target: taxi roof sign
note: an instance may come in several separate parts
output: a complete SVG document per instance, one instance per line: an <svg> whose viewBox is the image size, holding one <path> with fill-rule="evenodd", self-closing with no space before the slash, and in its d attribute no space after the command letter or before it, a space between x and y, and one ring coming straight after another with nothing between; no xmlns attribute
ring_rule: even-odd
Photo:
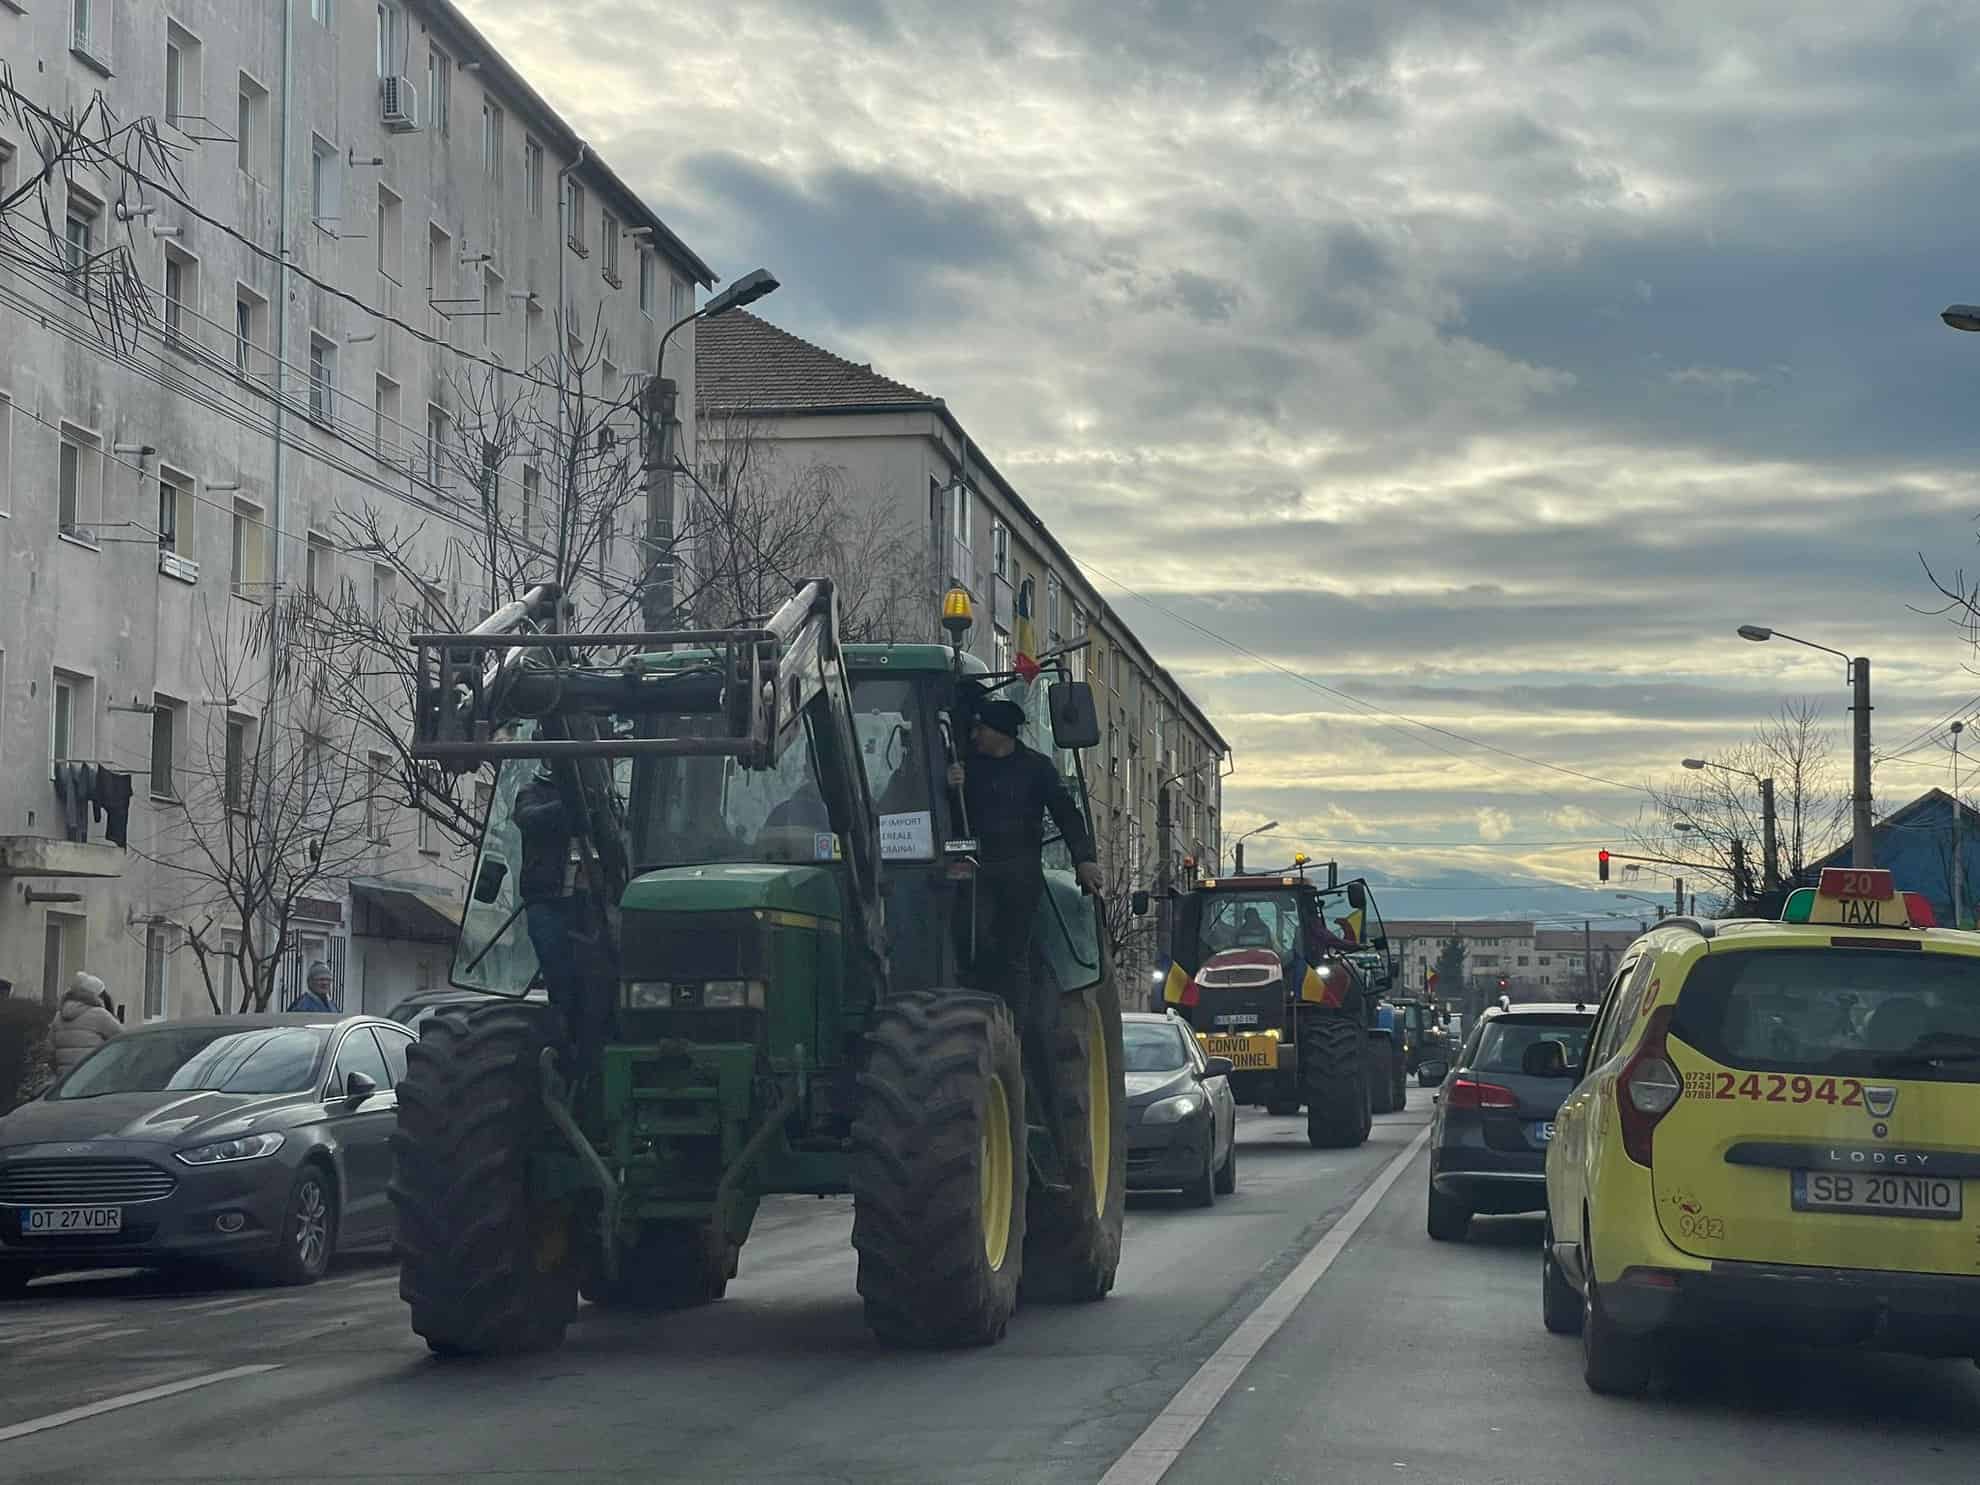
<svg viewBox="0 0 1980 1485"><path fill-rule="evenodd" d="M1801 887L1790 894L1782 909L1782 922L1872 928L1904 928L1934 926L1929 904L1917 893L1898 893L1892 873L1888 869L1824 868L1816 888Z"/></svg>

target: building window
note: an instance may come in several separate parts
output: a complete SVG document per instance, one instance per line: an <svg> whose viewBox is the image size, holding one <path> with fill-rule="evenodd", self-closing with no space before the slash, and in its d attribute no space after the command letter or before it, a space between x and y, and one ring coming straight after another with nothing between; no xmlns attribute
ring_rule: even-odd
<svg viewBox="0 0 1980 1485"><path fill-rule="evenodd" d="M377 75L381 78L400 75L403 46L402 19L397 6L381 0L377 7Z"/></svg>
<svg viewBox="0 0 1980 1485"><path fill-rule="evenodd" d="M522 469L521 484L521 506L518 517L521 539L526 545L532 541L535 524L538 519L538 508L540 497L540 474L534 466L527 465Z"/></svg>
<svg viewBox="0 0 1980 1485"><path fill-rule="evenodd" d="M166 30L165 75L165 117L168 124L183 129L188 121L203 121L202 50L200 42L176 23L168 20Z"/></svg>
<svg viewBox="0 0 1980 1485"><path fill-rule="evenodd" d="M329 426L335 415L336 375L336 346L325 337L312 332L309 343L309 415L318 425Z"/></svg>
<svg viewBox="0 0 1980 1485"><path fill-rule="evenodd" d="M237 284L234 324L235 360L237 373L244 379L258 376L264 363L261 348L265 342L267 305L265 300L244 286Z"/></svg>
<svg viewBox="0 0 1980 1485"><path fill-rule="evenodd" d="M371 615L374 620L382 623L389 618L395 600L396 574L394 568L384 564L373 564L371 568Z"/></svg>
<svg viewBox="0 0 1980 1485"><path fill-rule="evenodd" d="M166 1008L168 967L166 930L163 926L153 925L146 928L144 972L143 1018L148 1021L163 1018Z"/></svg>
<svg viewBox="0 0 1980 1485"><path fill-rule="evenodd" d="M656 261L653 254L642 247L638 252L638 278L639 304L641 311L650 317L653 313L655 297Z"/></svg>
<svg viewBox="0 0 1980 1485"><path fill-rule="evenodd" d="M502 182L503 111L490 100L484 99L481 112L482 130L481 139L483 172L493 189L499 193Z"/></svg>
<svg viewBox="0 0 1980 1485"><path fill-rule="evenodd" d="M308 534L306 548L306 592L320 600L330 599L334 577L334 555L327 537L313 532Z"/></svg>
<svg viewBox="0 0 1980 1485"><path fill-rule="evenodd" d="M58 480L58 530L62 536L92 545L97 541L94 527L101 509L102 473L101 447L96 437L65 423L61 427Z"/></svg>
<svg viewBox="0 0 1980 1485"><path fill-rule="evenodd" d="M56 763L91 761L94 711L94 681L86 675L57 669L53 673L50 744L51 778Z"/></svg>
<svg viewBox="0 0 1980 1485"><path fill-rule="evenodd" d="M333 0L309 0L311 19L327 27L332 23L332 6Z"/></svg>
<svg viewBox="0 0 1980 1485"><path fill-rule="evenodd" d="M49 911L46 916L42 973L42 996L45 1007L53 1012L72 972L83 968L86 937L86 919L81 915Z"/></svg>
<svg viewBox="0 0 1980 1485"><path fill-rule="evenodd" d="M197 261L168 244L164 253L163 318L165 344L168 348L189 352L198 338L194 328L200 315L199 274Z"/></svg>
<svg viewBox="0 0 1980 1485"><path fill-rule="evenodd" d="M565 205L566 217L566 228L570 247L581 256L588 256L584 235L584 224L586 193L574 175L568 180Z"/></svg>
<svg viewBox="0 0 1980 1485"><path fill-rule="evenodd" d="M367 754L367 816L368 834L371 841L382 844L389 840L390 780L390 764L386 754L374 751Z"/></svg>
<svg viewBox="0 0 1980 1485"><path fill-rule="evenodd" d="M494 352L498 344L497 323L505 305L504 279L491 268L484 267L482 278L481 312L482 342L484 349Z"/></svg>
<svg viewBox="0 0 1980 1485"><path fill-rule="evenodd" d="M332 228L339 218L338 183L338 156L335 147L318 136L313 136L311 143L311 213L316 225Z"/></svg>
<svg viewBox="0 0 1980 1485"><path fill-rule="evenodd" d="M621 287L620 260L621 226L615 216L609 212L601 212L602 277L614 288Z"/></svg>
<svg viewBox="0 0 1980 1485"><path fill-rule="evenodd" d="M230 551L230 591L236 596L258 601L265 582L265 565L268 536L261 507L251 502L236 499L233 506Z"/></svg>
<svg viewBox="0 0 1980 1485"><path fill-rule="evenodd" d="M161 550L177 553L193 551L192 531L195 502L193 477L161 466L158 481L158 537Z"/></svg>
<svg viewBox="0 0 1980 1485"><path fill-rule="evenodd" d="M1011 670L1014 658L1011 637L1001 629L997 629L994 636L994 652L993 669L998 672L1007 672Z"/></svg>
<svg viewBox="0 0 1980 1485"><path fill-rule="evenodd" d="M101 206L72 188L69 193L66 210L64 245L65 265L70 292L82 298L89 298L89 282L95 225Z"/></svg>
<svg viewBox="0 0 1980 1485"><path fill-rule="evenodd" d="M993 519L991 526L992 544L992 562L993 572L996 577L1008 580L1010 576L1009 561L1009 530L1001 519Z"/></svg>
<svg viewBox="0 0 1980 1485"><path fill-rule="evenodd" d="M245 807L249 768L250 739L248 718L230 714L226 723L223 762L223 801L227 808L237 810Z"/></svg>
<svg viewBox="0 0 1980 1485"><path fill-rule="evenodd" d="M178 740L183 730L184 705L162 695L155 695L153 704L149 791L155 799L176 800L178 796L175 774Z"/></svg>
<svg viewBox="0 0 1980 1485"><path fill-rule="evenodd" d="M447 336L448 313L441 301L450 297L453 283L451 237L442 227L429 223L427 290L428 299L435 312L435 334L443 339Z"/></svg>
<svg viewBox="0 0 1980 1485"><path fill-rule="evenodd" d="M524 157L524 183L527 212L532 220L541 219L543 199L544 155L542 145L533 138L526 138Z"/></svg>
<svg viewBox="0 0 1980 1485"><path fill-rule="evenodd" d="M449 430L449 418L445 411L436 405L429 404L427 413L425 481L437 491L444 492L446 468L445 453Z"/></svg>
<svg viewBox="0 0 1980 1485"><path fill-rule="evenodd" d="M268 156L267 141L269 122L268 91L244 72L239 75L237 101L237 168L256 179L262 176Z"/></svg>
<svg viewBox="0 0 1980 1485"><path fill-rule="evenodd" d="M395 284L402 282L402 198L382 183L378 188L376 231L376 265L379 273Z"/></svg>
<svg viewBox="0 0 1980 1485"><path fill-rule="evenodd" d="M396 431L399 425L400 387L392 378L380 374L375 377L374 392L373 445L376 456L390 463L392 450L397 446Z"/></svg>
<svg viewBox="0 0 1980 1485"><path fill-rule="evenodd" d="M436 46L429 49L427 68L427 87L433 127L443 135L448 134L450 122L450 99L452 62L446 53Z"/></svg>
<svg viewBox="0 0 1980 1485"><path fill-rule="evenodd" d="M1061 639L1060 616L1061 584L1056 574L1048 572L1046 588L1046 629L1049 649L1058 649Z"/></svg>
<svg viewBox="0 0 1980 1485"><path fill-rule="evenodd" d="M97 64L100 69L107 70L110 57L114 12L112 0L72 0L71 46Z"/></svg>

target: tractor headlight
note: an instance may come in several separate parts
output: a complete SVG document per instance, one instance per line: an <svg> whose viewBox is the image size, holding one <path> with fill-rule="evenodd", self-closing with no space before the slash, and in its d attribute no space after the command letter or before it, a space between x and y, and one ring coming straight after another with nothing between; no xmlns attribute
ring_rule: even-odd
<svg viewBox="0 0 1980 1485"><path fill-rule="evenodd" d="M627 981L623 988L623 1003L626 1009L638 1010L671 1008L672 1002L672 986L670 982L641 981Z"/></svg>
<svg viewBox="0 0 1980 1485"><path fill-rule="evenodd" d="M766 1002L766 984L762 980L710 980L702 988L701 1005L707 1008L740 1008L763 1009Z"/></svg>
<svg viewBox="0 0 1980 1485"><path fill-rule="evenodd" d="M1145 1124L1163 1124L1179 1122L1196 1113L1203 1104L1201 1096L1194 1093L1187 1093L1159 1101L1149 1106L1142 1116Z"/></svg>

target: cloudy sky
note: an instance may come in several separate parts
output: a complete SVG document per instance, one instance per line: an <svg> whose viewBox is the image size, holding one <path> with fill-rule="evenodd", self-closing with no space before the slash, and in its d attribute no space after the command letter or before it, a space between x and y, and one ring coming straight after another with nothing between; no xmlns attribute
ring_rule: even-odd
<svg viewBox="0 0 1980 1485"><path fill-rule="evenodd" d="M772 321L945 398L1235 743L1230 824L1279 819L1286 841L1416 879L1463 868L1479 883L1588 879L1594 846L1637 820L1640 783L1742 737L1785 698L1809 696L1845 722L1841 664L1808 649L1741 643L1735 625L1764 622L1876 660L1878 746L1894 754L1980 693L1969 650L1931 607L1920 560L1979 571L1980 340L1941 327L1937 310L1980 289L1980 4L1552 3L1542 0L678 0L466 0L466 10L686 238L727 276L769 263L786 285L763 309ZM1948 777L1943 748L1880 762L1876 792L1892 805Z"/></svg>

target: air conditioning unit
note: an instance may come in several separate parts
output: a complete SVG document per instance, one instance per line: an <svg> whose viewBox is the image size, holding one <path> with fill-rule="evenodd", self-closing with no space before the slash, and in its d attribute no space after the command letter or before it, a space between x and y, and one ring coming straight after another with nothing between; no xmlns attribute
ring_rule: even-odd
<svg viewBox="0 0 1980 1485"><path fill-rule="evenodd" d="M398 133L416 131L420 127L416 92L410 80L402 76L388 75L381 79L381 118L388 131Z"/></svg>
<svg viewBox="0 0 1980 1485"><path fill-rule="evenodd" d="M160 550L158 569L163 574L189 584L197 583L199 575L199 563L170 550Z"/></svg>

